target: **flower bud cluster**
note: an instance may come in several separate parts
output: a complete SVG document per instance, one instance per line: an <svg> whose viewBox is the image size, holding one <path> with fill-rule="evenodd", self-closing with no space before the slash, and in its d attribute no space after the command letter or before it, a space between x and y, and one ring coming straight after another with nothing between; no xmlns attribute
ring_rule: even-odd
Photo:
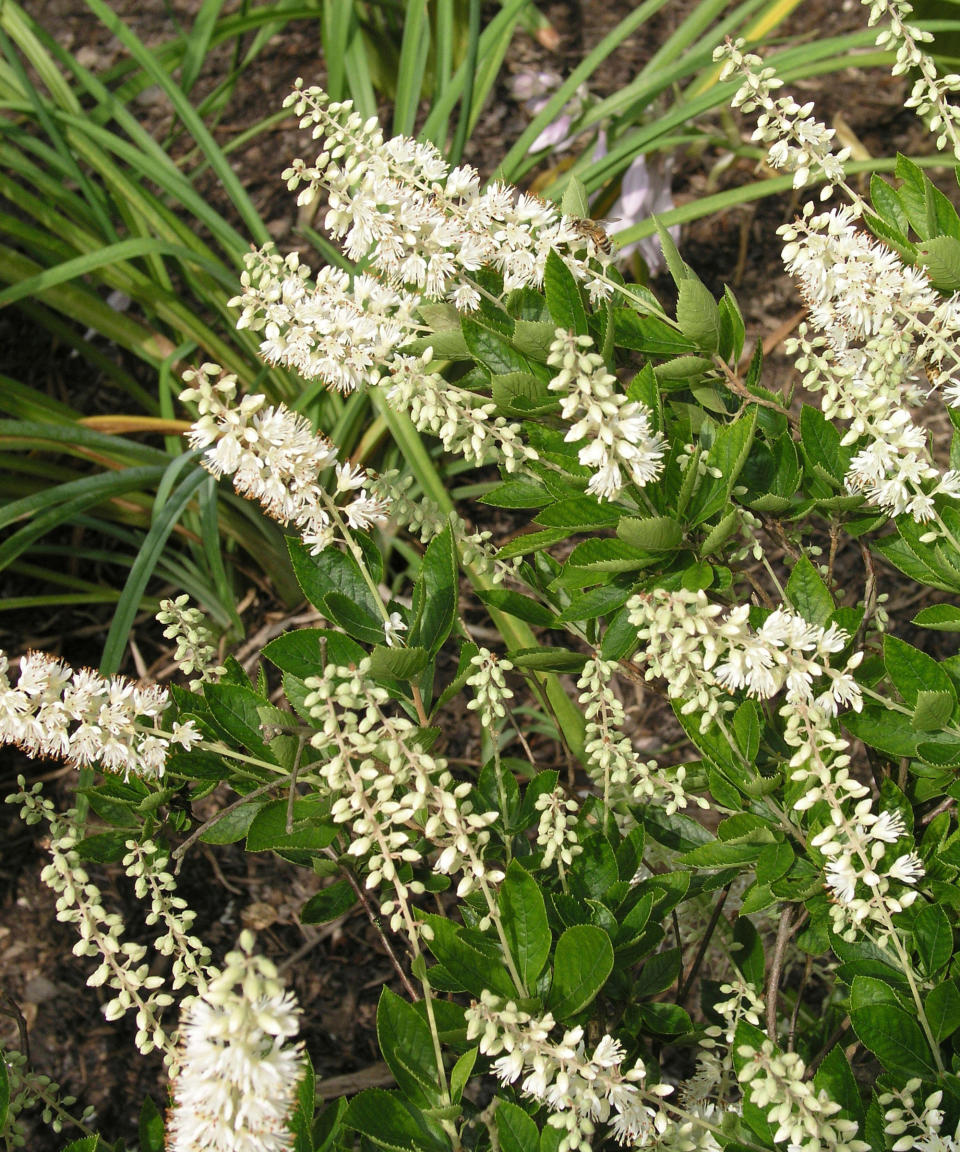
<svg viewBox="0 0 960 1152"><path fill-rule="evenodd" d="M514 665L508 660L499 658L487 648L481 648L471 660L470 665L477 670L467 678L466 685L474 691L474 698L467 703L467 709L479 712L482 728L492 735L497 724L506 715L507 703L515 693L506 685L505 674L513 669Z"/></svg>
<svg viewBox="0 0 960 1152"><path fill-rule="evenodd" d="M945 1112L940 1107L944 1093L939 1089L927 1095L918 1108L915 1094L922 1088L922 1081L918 1078L910 1078L901 1089L883 1093L878 1098L878 1102L884 1109L884 1130L887 1135L894 1137L891 1152L954 1152L960 1145L960 1123L952 1135L941 1135Z"/></svg>
<svg viewBox="0 0 960 1152"><path fill-rule="evenodd" d="M90 1127L95 1119L95 1108L91 1105L85 1106L77 1117L69 1111L77 1101L76 1096L61 1094L60 1085L47 1076L33 1071L22 1052L2 1050L0 1056L4 1063L9 1089L9 1097L2 1131L7 1150L26 1147L26 1127L20 1117L28 1109L41 1108L41 1121L57 1135L71 1125Z"/></svg>
<svg viewBox="0 0 960 1152"><path fill-rule="evenodd" d="M763 1111L774 1130L774 1143L786 1141L799 1152L870 1152L870 1144L856 1138L857 1122L839 1117L841 1105L830 1099L824 1089L817 1090L805 1077L806 1067L798 1053L778 1053L772 1042L766 1039L759 1050L745 1044L738 1047L737 1054L745 1062L739 1073L739 1081L745 1086L750 1102Z"/></svg>
<svg viewBox="0 0 960 1152"><path fill-rule="evenodd" d="M37 783L28 791L22 776L18 781L21 791L7 798L7 802L22 804L20 816L28 825L45 821L50 827L50 863L41 871L41 879L56 895L56 919L75 926L80 937L73 949L73 955L97 957L100 964L86 981L89 987L108 987L116 994L103 1005L104 1016L110 1021L117 1020L133 1008L136 1012L136 1047L145 1055L156 1049L163 1051L168 1063L172 1058L173 1046L159 1019L159 1013L173 1002L173 997L163 990L163 977L151 974L145 945L122 940L124 926L120 915L105 911L100 890L92 882L76 849L82 835L77 829L75 810L59 816L52 802L41 795L42 784Z"/></svg>
<svg viewBox="0 0 960 1152"><path fill-rule="evenodd" d="M737 976L720 986L720 993L727 998L714 1004L714 1010L723 1020L723 1025L708 1024L700 1041L700 1050L694 1075L681 1086L680 1098L684 1106L705 1105L714 1100L721 1107L726 1106L726 1097L736 1084L732 1053L738 1024L743 1020L759 1028L764 1010L764 1004L752 986Z"/></svg>
<svg viewBox="0 0 960 1152"><path fill-rule="evenodd" d="M685 699L681 712L704 711L704 727L722 711L736 706L727 694L740 690L757 699L769 699L784 689L787 705L813 704L832 717L843 707L861 710L863 696L852 674L863 658L861 651L851 655L841 670L830 667L830 658L843 650L851 638L833 623L827 628L810 623L790 609L778 608L755 630L749 624L749 605L738 605L724 612L720 605L710 603L704 591L657 589L636 595L628 601L629 621L638 627L638 638L645 643L633 660L646 667L645 677L666 679L670 698ZM826 681L826 686L817 691L814 681Z"/></svg>
<svg viewBox="0 0 960 1152"><path fill-rule="evenodd" d="M548 253L555 250L595 300L609 297L610 285L602 274L611 258L589 233L546 202L496 182L481 191L478 173L468 165L451 168L434 145L400 136L385 140L374 117L365 121L348 102L332 102L319 87L305 87L300 80L284 106L293 106L303 128L310 127L322 150L311 166L298 159L282 174L291 190L299 189L298 204L311 204L323 191L328 204L324 227L340 241L350 260L366 259L394 286L412 288L430 298L448 300L464 311L477 308L481 296L470 274L489 264L503 275L504 291L542 284Z"/></svg>
<svg viewBox="0 0 960 1152"><path fill-rule="evenodd" d="M512 563L498 560L496 548L490 544L492 531L472 532L464 520L453 511L445 513L436 502L423 495L414 498L407 494L413 483L413 476L402 476L394 469L371 478L369 488L372 496L390 500L392 522L419 535L421 542L425 543L450 527L457 545L462 562L498 584L507 576L513 574L522 559L518 556Z"/></svg>
<svg viewBox="0 0 960 1152"><path fill-rule="evenodd" d="M738 39L719 46L714 53L714 60L724 62L719 79L726 80L737 74L742 78L742 85L730 103L748 113L760 110L752 139L769 145L767 160L771 167L794 173L794 188L798 189L819 180L827 181L821 195L826 200L836 185L844 179L844 164L850 155L850 148L844 148L835 154L832 149L835 133L813 117L813 102L800 106L790 95L774 98L773 93L784 85L772 67L765 67L762 58L752 53L743 53L744 40Z"/></svg>
<svg viewBox="0 0 960 1152"><path fill-rule="evenodd" d="M215 663L217 652L202 612L198 608L188 607L189 595L183 594L173 599L160 600L160 612L155 616L158 622L167 625L163 633L164 637L177 640L174 659L183 674L199 673L189 684L192 691L199 691L203 683L216 683L227 669Z"/></svg>
<svg viewBox="0 0 960 1152"><path fill-rule="evenodd" d="M399 355L393 359L390 369L387 396L390 405L408 415L418 430L436 436L448 452L464 456L465 460L479 467L494 459L509 472L516 471L525 461L538 459L536 451L522 440L519 425L495 414L497 405L491 401L481 402L470 392L451 384L430 369L432 350L428 350L422 357Z"/></svg>
<svg viewBox="0 0 960 1152"><path fill-rule="evenodd" d="M828 719L814 706L793 708L787 718L785 741L797 749L790 761L791 780L805 782L803 794L793 803L794 810L803 814L822 801L827 805L828 820L808 842L827 861L823 872L831 902L830 914L835 932L850 943L857 939L865 923L871 923L883 942L893 930L891 916L911 905L917 899L916 883L925 875L917 853L897 851L897 842L909 834L899 812L874 812L868 788L851 775L847 742L831 730Z"/></svg>
<svg viewBox="0 0 960 1152"><path fill-rule="evenodd" d="M546 362L558 371L549 384L549 390L561 393L561 418L571 425L565 437L566 442L587 442L578 452L578 463L595 471L586 488L601 501L614 499L628 480L641 487L657 478L663 467L662 459L666 446L662 437L652 429L650 412L642 403L628 400L619 390L616 378L606 370L603 358L594 348L592 340L587 334L579 337L558 327Z"/></svg>
<svg viewBox="0 0 960 1152"><path fill-rule="evenodd" d="M168 1152L283 1152L294 1147L294 1134L288 1124L297 1101L297 1087L304 1071L301 1062L302 1045L291 1042L299 1030L299 1010L292 994L283 990L272 962L253 953L253 933L242 932L239 949L228 954L222 971L214 971L204 992L184 1004L180 1027L181 1043L172 1087L173 1105L167 1127Z"/></svg>
<svg viewBox="0 0 960 1152"><path fill-rule="evenodd" d="M576 832L578 805L575 800L566 798L559 788L551 792L545 792L536 798L535 809L541 813L537 827L536 844L545 851L540 865L548 869L556 859L561 876L565 867L571 865L575 857L583 852Z"/></svg>
<svg viewBox="0 0 960 1152"><path fill-rule="evenodd" d="M892 69L893 75L903 75L912 71L917 74L910 94L903 105L908 108L915 108L919 116L925 120L931 132L937 133L936 146L940 151L949 143L955 157L960 161L960 113L948 97L960 91L960 74L951 74L939 77L934 59L920 48L920 44L933 42L933 34L907 22L914 8L905 0L861 0L870 7L869 21L870 27L882 20L887 24L877 36L876 43L881 49L896 49L896 61Z"/></svg>
<svg viewBox="0 0 960 1152"><path fill-rule="evenodd" d="M31 652L21 658L18 685L13 687L8 678L9 665L6 655L0 650L0 744L15 744L29 756L61 758L70 766L100 765L103 770L154 779L163 775L170 743L188 743L195 737L187 725L175 725L172 736L147 721L157 721L170 705L167 691L155 686L141 686L119 675L108 679L89 669L74 670L64 662L43 653Z"/></svg>
<svg viewBox="0 0 960 1152"><path fill-rule="evenodd" d="M303 704L320 727L310 742L326 755L318 772L333 796L332 819L351 826L352 838L348 854L364 859L368 870L367 889L389 884L395 896L382 905L394 929L413 929L408 900L424 891L423 883L410 877L410 867L424 861L424 839L440 852L432 867L443 874L461 874L457 890L459 897L504 879L503 868L484 860L484 851L490 840L489 826L497 819L497 812L475 812L472 801L473 786L468 782L456 783L442 759L433 757L418 746L416 726L406 718L387 715L388 693L369 679L369 662L365 659L356 667L328 666L321 677L308 678L305 683L310 691Z"/></svg>
<svg viewBox="0 0 960 1152"><path fill-rule="evenodd" d="M379 382L392 355L422 333L415 317L420 298L362 272L352 276L339 267L325 266L314 275L294 252L282 258L270 246L245 256L245 270L241 275L242 294L228 303L243 310L236 326L262 334L260 352L266 361L292 368L306 379L320 379L339 392L348 393Z"/></svg>
<svg viewBox="0 0 960 1152"><path fill-rule="evenodd" d="M673 1124L661 1111L644 1104L644 1097L663 1097L674 1091L669 1085L646 1085L646 1069L641 1059L624 1069L625 1052L620 1042L605 1034L588 1058L581 1025L567 1030L559 1041L553 1044L548 1037L556 1024L550 1012L537 1019L515 1005L484 990L479 1002L473 1002L465 1014L468 1040L479 1038L480 1053L497 1057L492 1069L502 1084L513 1084L526 1072L520 1091L546 1104L551 1111L548 1123L564 1132L557 1152L588 1151L597 1123L608 1123L619 1144L643 1148L654 1145Z"/></svg>
<svg viewBox="0 0 960 1152"><path fill-rule="evenodd" d="M171 988L175 991L188 984L202 990L206 983L211 950L198 938L190 933L196 916L183 898L176 895L176 880L166 867L170 859L149 839L142 842L128 840L125 845L127 852L122 861L127 876L134 880L135 895L142 902L149 897L150 905L145 921L149 927L161 923L166 930L154 939L154 947L160 955L172 957L171 972Z"/></svg>
<svg viewBox="0 0 960 1152"><path fill-rule="evenodd" d="M199 370L185 371L183 379L191 385L179 395L183 402L196 402L199 414L187 438L194 449L204 449L203 466L215 476L231 475L234 489L244 497L257 501L268 515L283 524L292 523L315 556L335 540L336 519L342 514L352 528L364 530L386 521L390 501L372 495L365 486L369 481L364 470L348 463L337 464L336 448L327 440L313 431L307 419L283 406L267 405L264 395L246 395L234 406L237 393L236 376L223 373L217 364L204 363ZM336 495L350 494L351 502L339 507L318 481L319 474L334 467Z"/></svg>
<svg viewBox="0 0 960 1152"><path fill-rule="evenodd" d="M586 662L577 687L582 690L579 700L585 715L585 752L588 758L586 767L591 778L602 791L605 811L613 811L619 822L633 826L633 817L626 817L619 809L649 802L663 805L668 816L685 807L691 800L701 808L708 807L705 798L688 796L684 788L685 770L682 765L672 769L659 769L655 760L642 760L622 730L626 719L623 705L610 687L617 668L614 663L595 658Z"/></svg>

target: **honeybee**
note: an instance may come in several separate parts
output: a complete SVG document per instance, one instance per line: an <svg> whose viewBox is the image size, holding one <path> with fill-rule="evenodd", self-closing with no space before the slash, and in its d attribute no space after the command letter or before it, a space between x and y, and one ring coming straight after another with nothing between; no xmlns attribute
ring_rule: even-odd
<svg viewBox="0 0 960 1152"><path fill-rule="evenodd" d="M576 217L570 217L570 223L579 236L586 241L592 242L598 250L608 255L613 255L613 245L604 225L609 222L590 218Z"/></svg>

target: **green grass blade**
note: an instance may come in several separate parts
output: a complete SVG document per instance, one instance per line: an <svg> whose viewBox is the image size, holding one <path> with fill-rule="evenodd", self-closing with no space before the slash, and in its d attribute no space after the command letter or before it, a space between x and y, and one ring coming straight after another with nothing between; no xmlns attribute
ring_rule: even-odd
<svg viewBox="0 0 960 1152"><path fill-rule="evenodd" d="M119 667L125 650L131 628L147 584L153 573L171 532L188 504L208 474L198 468L181 482L165 503L157 508L152 525L133 564L118 602L105 643L100 666L104 675L113 675ZM181 462L174 461L171 468Z"/></svg>
<svg viewBox="0 0 960 1152"><path fill-rule="evenodd" d="M461 161L471 125L474 120L475 110L482 106L486 94L483 85L479 85L479 91L475 92L480 31L480 0L469 0L467 53L464 62L466 69L466 77L461 100L457 125L449 156L450 163L456 165Z"/></svg>
<svg viewBox="0 0 960 1152"><path fill-rule="evenodd" d="M175 256L185 264L191 263L201 267L218 281L222 272L222 267L204 259L194 252L167 241L145 237L120 241L99 250L79 256L47 269L0 292L0 308L27 297L38 295L53 287L88 274L100 268L126 260L154 253Z"/></svg>
<svg viewBox="0 0 960 1152"><path fill-rule="evenodd" d="M267 243L271 237L248 195L204 123L183 92L118 15L102 0L86 0L87 5L101 21L120 41L166 95L185 128L203 151L211 167L217 175L253 239L259 246Z"/></svg>
<svg viewBox="0 0 960 1152"><path fill-rule="evenodd" d="M31 521L0 544L0 569L4 568L43 535L61 524L68 522L79 512L103 503L107 500L153 486L162 476L165 469L154 467L124 469L121 473L100 474L48 489L42 492L0 507L0 527L5 527L25 515L32 515Z"/></svg>
<svg viewBox="0 0 960 1152"><path fill-rule="evenodd" d="M189 94L199 76L202 67L209 53L213 35L225 0L204 0L188 32L184 37L185 47L180 70L180 87L185 94Z"/></svg>
<svg viewBox="0 0 960 1152"><path fill-rule="evenodd" d="M403 28L397 74L393 122L393 135L413 135L419 103L424 84L424 73L428 57L430 34L429 22L426 18L426 0L406 0Z"/></svg>
<svg viewBox="0 0 960 1152"><path fill-rule="evenodd" d="M570 74L524 131L498 167L498 177L513 183L515 171L526 158L531 146L539 134L558 116L565 105L573 96L580 84L586 82L619 45L666 4L668 0L647 0L616 26L583 60Z"/></svg>
<svg viewBox="0 0 960 1152"><path fill-rule="evenodd" d="M479 38L478 60L484 62L499 55L509 43L520 14L529 0L505 0L502 8L484 29ZM421 132L424 138L436 140L439 125L450 116L457 102L462 96L468 81L473 84L473 80L468 74L467 62L463 61L444 92L437 96Z"/></svg>

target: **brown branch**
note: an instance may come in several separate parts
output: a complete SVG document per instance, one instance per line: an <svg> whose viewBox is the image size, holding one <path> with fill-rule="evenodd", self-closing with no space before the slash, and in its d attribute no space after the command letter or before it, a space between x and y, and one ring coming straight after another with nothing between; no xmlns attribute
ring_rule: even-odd
<svg viewBox="0 0 960 1152"><path fill-rule="evenodd" d="M776 1023L779 987L782 971L785 950L791 934L791 927L793 920L793 909L791 905L787 905L783 912L779 923L774 951L771 958L767 988L766 1009L768 1037L775 1043L777 1038Z"/></svg>

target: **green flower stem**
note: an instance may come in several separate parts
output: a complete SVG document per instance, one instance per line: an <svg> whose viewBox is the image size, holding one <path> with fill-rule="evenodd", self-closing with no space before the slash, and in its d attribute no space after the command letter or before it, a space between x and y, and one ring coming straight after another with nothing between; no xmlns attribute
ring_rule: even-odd
<svg viewBox="0 0 960 1152"><path fill-rule="evenodd" d="M377 389L371 392L374 405L390 429L391 433L424 491L445 512L453 511L454 507L441 478L416 429L407 416L392 409ZM532 677L545 693L565 741L573 754L582 762L584 755L584 719L555 674L533 672ZM539 646L535 634L527 624L490 606L490 615L509 650ZM494 586L493 582L469 563L462 567L476 591L490 591Z"/></svg>

